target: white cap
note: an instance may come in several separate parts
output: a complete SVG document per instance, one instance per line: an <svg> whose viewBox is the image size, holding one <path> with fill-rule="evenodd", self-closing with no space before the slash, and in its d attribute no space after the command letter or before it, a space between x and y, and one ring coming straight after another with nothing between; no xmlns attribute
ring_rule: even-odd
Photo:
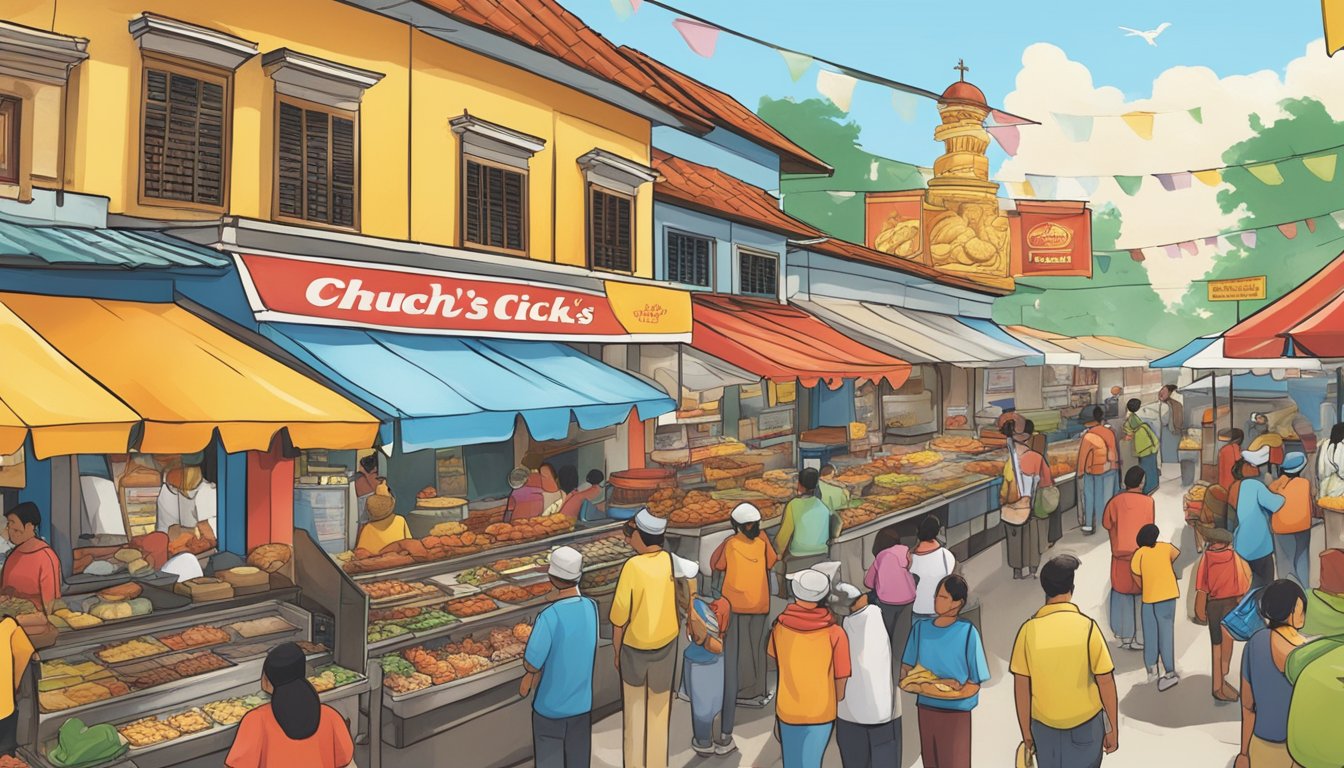
<svg viewBox="0 0 1344 768"><path fill-rule="evenodd" d="M739 524L744 525L754 522L758 522L762 519L759 509L751 503L744 502L737 505L731 513L731 520Z"/></svg>
<svg viewBox="0 0 1344 768"><path fill-rule="evenodd" d="M548 574L557 578L569 581L578 581L582 575L583 561L581 553L572 547L562 546L551 552L549 557Z"/></svg>
<svg viewBox="0 0 1344 768"><path fill-rule="evenodd" d="M190 552L183 552L169 559L160 570L163 573L174 575L179 583L195 578L203 577L203 573L198 557Z"/></svg>
<svg viewBox="0 0 1344 768"><path fill-rule="evenodd" d="M672 560L674 567L674 577L684 579L693 579L699 574L699 565L694 561L672 554Z"/></svg>
<svg viewBox="0 0 1344 768"><path fill-rule="evenodd" d="M1270 448L1265 446L1253 451L1249 450L1243 450L1241 455L1242 459L1253 466L1262 466L1268 462L1270 454Z"/></svg>
<svg viewBox="0 0 1344 768"><path fill-rule="evenodd" d="M661 535L665 533L667 528L667 521L655 516L646 508L641 508L634 518L636 527L640 530L651 535Z"/></svg>
<svg viewBox="0 0 1344 768"><path fill-rule="evenodd" d="M858 588L850 584L841 582L835 585L834 590L837 594L844 598L846 602L852 602L858 599L862 593Z"/></svg>
<svg viewBox="0 0 1344 768"><path fill-rule="evenodd" d="M796 599L808 602L824 602L831 591L831 581L825 574L810 568L787 575L787 577L791 582L791 592Z"/></svg>

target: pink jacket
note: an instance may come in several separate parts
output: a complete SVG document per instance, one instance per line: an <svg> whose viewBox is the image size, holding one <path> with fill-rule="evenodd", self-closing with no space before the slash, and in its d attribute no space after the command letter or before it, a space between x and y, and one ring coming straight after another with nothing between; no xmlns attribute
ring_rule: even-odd
<svg viewBox="0 0 1344 768"><path fill-rule="evenodd" d="M889 605L905 605L914 602L917 587L909 570L910 562L910 548L901 544L896 544L878 553L874 561L866 573L864 582L865 586L874 591L879 601Z"/></svg>

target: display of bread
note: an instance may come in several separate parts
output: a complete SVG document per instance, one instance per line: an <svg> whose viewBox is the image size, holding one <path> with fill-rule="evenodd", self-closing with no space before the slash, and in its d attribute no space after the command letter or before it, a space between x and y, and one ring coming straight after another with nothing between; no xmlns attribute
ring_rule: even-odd
<svg viewBox="0 0 1344 768"><path fill-rule="evenodd" d="M435 685L440 685L479 673L522 657L532 628L525 623L494 627L476 632L459 640L434 647L419 645L406 649L399 654L383 657L384 687L394 695L401 695Z"/></svg>
<svg viewBox="0 0 1344 768"><path fill-rule="evenodd" d="M364 583L360 585L362 589L369 597L371 602L376 603L390 602L420 598L442 597L444 593L431 583L414 581L408 582L396 579L389 579Z"/></svg>
<svg viewBox="0 0 1344 768"><path fill-rule="evenodd" d="M292 559L292 549L289 545L272 543L258 546L249 553L247 559L247 564L266 572L271 573L281 570Z"/></svg>
<svg viewBox="0 0 1344 768"><path fill-rule="evenodd" d="M1002 474L1004 465L1002 461L985 460L968 462L962 466L968 472L988 476L997 476Z"/></svg>
<svg viewBox="0 0 1344 768"><path fill-rule="evenodd" d="M132 748L142 748L179 738L182 734L171 726L155 717L148 717L119 727L118 730Z"/></svg>
<svg viewBox="0 0 1344 768"><path fill-rule="evenodd" d="M294 631L299 629L279 616L268 616L260 618L236 622L228 626L241 637L248 639L268 635Z"/></svg>
<svg viewBox="0 0 1344 768"><path fill-rule="evenodd" d="M439 509L463 507L468 503L466 499L453 497L433 496L431 497L417 497L416 507L424 509Z"/></svg>
<svg viewBox="0 0 1344 768"><path fill-rule="evenodd" d="M179 651L225 643L231 640L229 633L221 629L207 625L196 625L176 634L158 636L158 640L171 649Z"/></svg>
<svg viewBox="0 0 1344 768"><path fill-rule="evenodd" d="M113 664L123 663L168 653L171 649L153 637L145 636L105 646L95 652L95 656L104 663Z"/></svg>
<svg viewBox="0 0 1344 768"><path fill-rule="evenodd" d="M980 441L970 437L958 436L940 436L930 441L929 447L933 449L967 453L980 453L986 450L986 446Z"/></svg>
<svg viewBox="0 0 1344 768"><path fill-rule="evenodd" d="M253 695L245 697L225 699L205 704L202 708L210 717L215 722L225 726L236 724L250 711L266 703L266 699L260 695Z"/></svg>
<svg viewBox="0 0 1344 768"><path fill-rule="evenodd" d="M727 520L732 510L732 506L713 497L707 493L696 490L686 494L681 503L667 515L669 526L679 528L693 528L714 524Z"/></svg>
<svg viewBox="0 0 1344 768"><path fill-rule="evenodd" d="M786 477L782 480L770 479L768 472L767 475L760 478L752 478L744 481L743 488L779 501L786 501L796 495L796 483L791 479Z"/></svg>
<svg viewBox="0 0 1344 768"><path fill-rule="evenodd" d="M169 727L183 734L190 734L208 730L216 726L214 722L200 709L194 707L183 712L167 717L166 722Z"/></svg>
<svg viewBox="0 0 1344 768"><path fill-rule="evenodd" d="M491 612L500 609L493 599L480 595L463 598L448 601L445 607L448 613L460 618L465 618Z"/></svg>

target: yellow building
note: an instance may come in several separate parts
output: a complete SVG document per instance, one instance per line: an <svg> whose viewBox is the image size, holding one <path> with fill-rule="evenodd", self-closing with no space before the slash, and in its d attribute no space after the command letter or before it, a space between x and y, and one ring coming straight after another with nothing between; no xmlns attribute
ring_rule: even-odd
<svg viewBox="0 0 1344 768"><path fill-rule="evenodd" d="M415 18L399 19L332 0L131 3L103 0L20 0L6 5L0 39L0 195L29 201L35 190L62 189L107 197L110 213L141 220L188 223L276 222L268 231L341 242L346 235L497 253L639 277L653 276L651 135L653 125L707 128L604 40L557 6L544 2L521 22L497 6L488 18L453 0L409 3ZM550 25L547 34L528 37L538 24Z"/></svg>

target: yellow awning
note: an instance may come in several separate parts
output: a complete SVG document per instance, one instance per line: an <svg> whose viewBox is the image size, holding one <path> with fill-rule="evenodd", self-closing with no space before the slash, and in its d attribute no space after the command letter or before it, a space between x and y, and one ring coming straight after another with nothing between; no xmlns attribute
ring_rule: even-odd
<svg viewBox="0 0 1344 768"><path fill-rule="evenodd" d="M30 374L34 382L13 387L3 381L4 403L22 419L13 419L33 431L38 457L63 453L98 453L123 451L131 424L144 423L138 450L153 453L192 453L206 446L216 428L227 451L267 450L275 433L286 428L296 446L341 449L366 448L374 443L379 420L342 396L174 304L0 293L7 317L21 322L50 353L48 361L27 367L46 371ZM36 445L41 434L22 401L9 399L11 388L21 389L33 399L79 416L61 416L59 423L100 430L85 433L101 442L78 440L74 430ZM119 424L120 447L110 447L109 423ZM14 433L0 411L0 439ZM44 387L42 376L55 380L59 389ZM73 386L98 391L97 399Z"/></svg>
<svg viewBox="0 0 1344 768"><path fill-rule="evenodd" d="M38 457L80 452L117 453L126 451L132 427L140 421L139 416L54 348L7 307L0 303L0 348L3 352L4 371L0 378L0 454L10 454L22 447L26 436L31 432Z"/></svg>

